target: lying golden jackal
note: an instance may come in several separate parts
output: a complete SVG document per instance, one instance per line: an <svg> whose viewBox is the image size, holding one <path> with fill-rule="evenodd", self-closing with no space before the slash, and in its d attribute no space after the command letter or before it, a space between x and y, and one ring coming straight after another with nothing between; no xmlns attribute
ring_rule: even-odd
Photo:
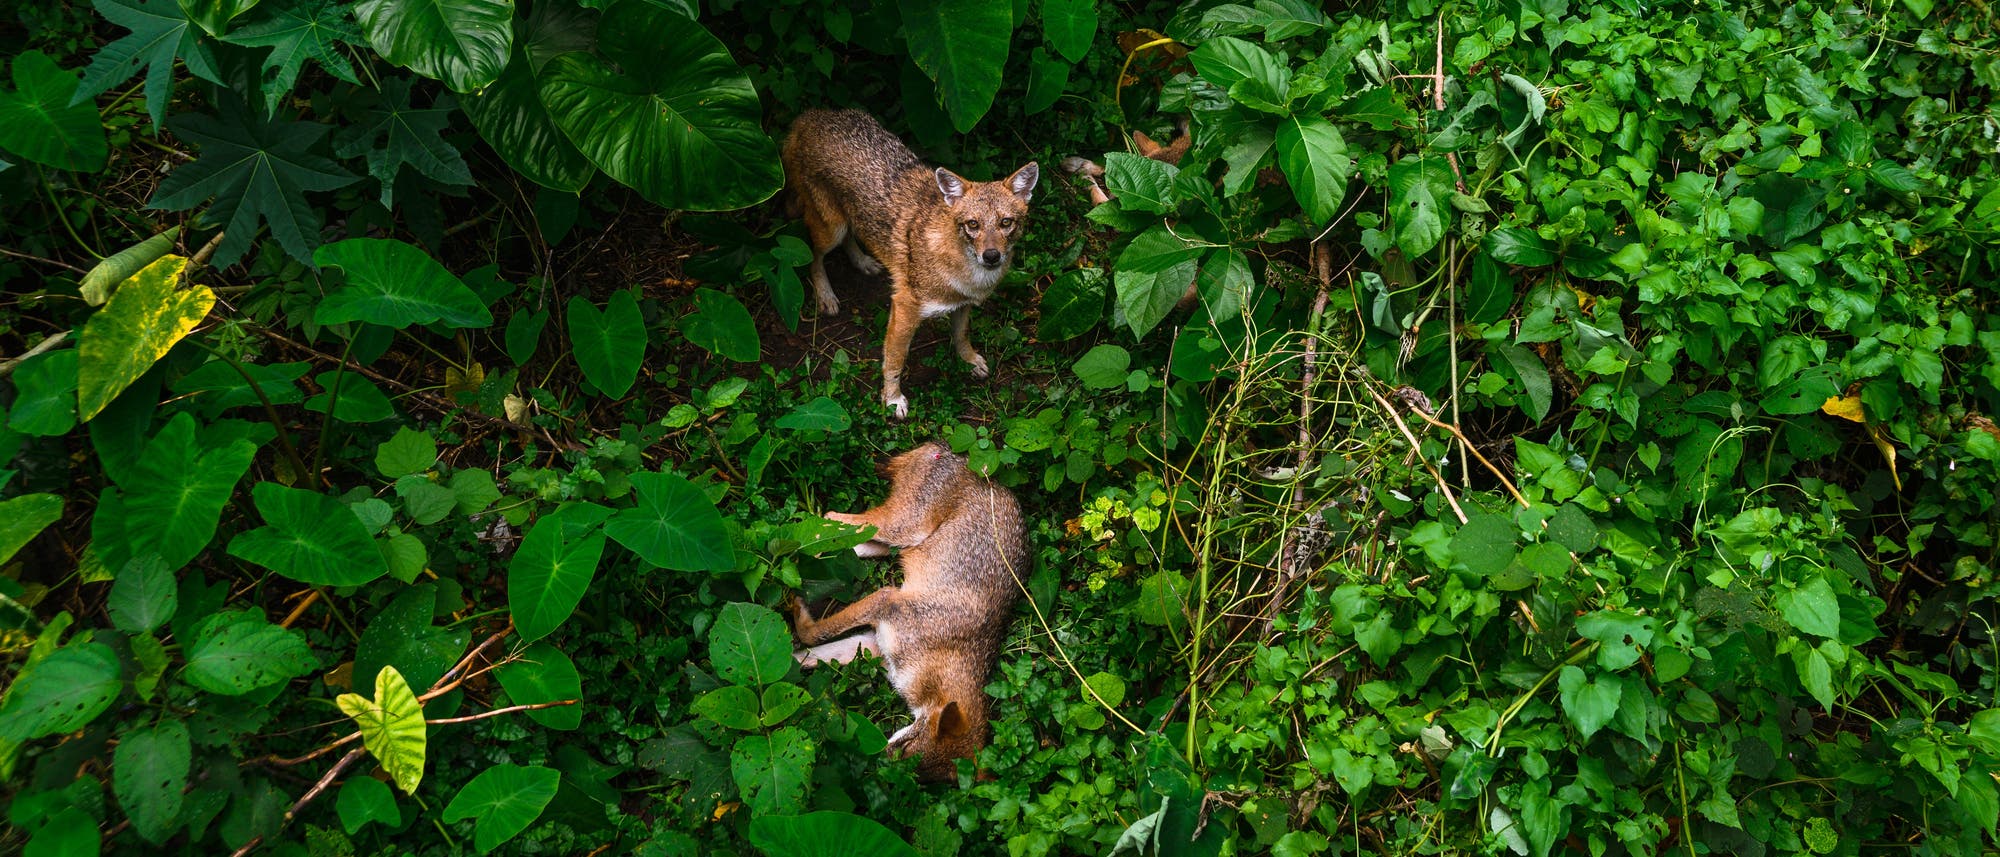
<svg viewBox="0 0 2000 857"><path fill-rule="evenodd" d="M891 548L901 548L902 586L884 587L823 619L815 620L802 602L792 602L796 636L806 648L794 653L801 666L845 662L863 650L883 657L888 677L911 710L915 722L892 735L887 750L896 756L919 754L918 774L926 780L950 779L956 758L972 758L986 743L989 731L984 687L1010 621L1026 559L1025 536L1017 502L1007 490L975 474L943 444L931 442L893 457L884 468L891 480L890 494L880 505L856 514L829 513L826 517L844 523L878 528L872 540L854 548L863 557L885 556ZM835 640L866 625L870 631Z"/></svg>
<svg viewBox="0 0 2000 857"><path fill-rule="evenodd" d="M898 139L864 112L811 110L797 117L781 153L794 203L803 211L813 253L810 273L821 313L833 315L840 309L824 269L823 256L843 242L851 260L863 273L890 272L892 305L884 344L882 401L900 418L907 415L908 403L899 386L911 341L920 319L951 313L953 345L979 379L989 375L989 365L968 340L969 309L990 296L1011 262L1013 245L1024 229L1028 205L1039 176L1038 164L1030 162L999 182L970 182L944 168L928 168Z"/></svg>

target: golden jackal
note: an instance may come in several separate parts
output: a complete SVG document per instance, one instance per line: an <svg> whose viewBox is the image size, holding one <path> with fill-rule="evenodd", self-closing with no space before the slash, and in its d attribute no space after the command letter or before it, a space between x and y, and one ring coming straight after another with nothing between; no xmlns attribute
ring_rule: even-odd
<svg viewBox="0 0 2000 857"><path fill-rule="evenodd" d="M888 677L911 710L915 722L892 735L887 749L896 756L919 754L918 774L929 781L952 777L955 759L973 757L986 742L989 730L984 687L1010 621L1026 559L1024 530L1016 500L1007 490L975 474L943 444L931 442L893 457L884 468L891 480L890 494L880 505L856 514L828 513L832 521L878 528L872 540L854 548L863 557L882 556L899 547L904 578L901 587L884 587L823 619L815 620L801 602L792 603L797 638L806 648L794 653L802 667L850 660L861 650L882 656ZM835 640L865 625L872 630Z"/></svg>
<svg viewBox="0 0 2000 857"><path fill-rule="evenodd" d="M837 314L839 305L826 276L822 257L836 245L842 243L858 270L872 274L886 266L891 280L891 311L884 343L882 400L899 418L907 415L908 403L899 386L911 341L920 319L951 313L953 345L979 378L988 376L989 365L968 340L969 309L990 296L1011 262L1013 245L1024 229L1028 205L1040 173L1032 161L999 182L970 182L944 168L928 168L897 138L864 112L811 110L797 118L781 152L793 199L804 214L813 254L810 274L821 313Z"/></svg>

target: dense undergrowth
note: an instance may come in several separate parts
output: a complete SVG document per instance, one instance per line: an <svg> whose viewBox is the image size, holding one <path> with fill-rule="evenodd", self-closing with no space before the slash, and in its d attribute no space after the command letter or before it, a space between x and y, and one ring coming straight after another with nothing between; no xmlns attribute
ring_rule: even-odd
<svg viewBox="0 0 2000 857"><path fill-rule="evenodd" d="M1386 4L744 0L730 1L103 0L17 7L0 30L0 413L0 850L8 853L647 854L1987 853L2000 815L2000 642L1994 638L2000 335L1995 303L2000 47L1989 7L1915 0L1720 4L1515 0ZM951 786L925 787L881 749L905 712L873 663L798 672L779 600L856 597L894 572L859 562L820 511L860 509L883 493L876 460L940 437L1023 500L1034 559L1026 601L994 676L994 742ZM782 215L775 137L798 110L830 104L868 108L934 160L982 180L1036 157L1045 173L1016 272L972 324L997 377L975 382L933 327L918 336L909 421L891 421L875 398L885 287L830 259L849 318L807 314L801 229ZM1071 154L1098 159L1114 201L1094 207L1056 164ZM1167 140L1184 120L1189 144L1176 165L1131 154L1130 131Z"/></svg>

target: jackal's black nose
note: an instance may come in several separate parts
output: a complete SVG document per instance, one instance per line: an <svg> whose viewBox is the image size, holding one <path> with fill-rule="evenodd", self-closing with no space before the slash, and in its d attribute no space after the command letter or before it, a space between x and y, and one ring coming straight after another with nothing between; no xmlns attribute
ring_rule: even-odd
<svg viewBox="0 0 2000 857"><path fill-rule="evenodd" d="M1000 251L993 249L988 249L983 252L981 259L982 263L988 267L999 267L1002 260L1002 255Z"/></svg>

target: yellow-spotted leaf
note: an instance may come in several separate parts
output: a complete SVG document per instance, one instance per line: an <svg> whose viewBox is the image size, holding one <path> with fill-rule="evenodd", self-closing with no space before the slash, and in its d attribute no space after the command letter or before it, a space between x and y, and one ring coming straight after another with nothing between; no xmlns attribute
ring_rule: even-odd
<svg viewBox="0 0 2000 857"><path fill-rule="evenodd" d="M107 303L87 321L82 329L78 360L78 417L89 421L152 366L205 317L216 300L212 291L200 285L182 291L175 287L188 260L169 254L143 268L114 292Z"/></svg>
<svg viewBox="0 0 2000 857"><path fill-rule="evenodd" d="M376 677L374 701L353 693L342 694L335 700L340 709L355 720L362 735L363 745L391 776L397 787L412 795L423 777L427 740L427 729L421 704L399 672L392 666L384 666Z"/></svg>
<svg viewBox="0 0 2000 857"><path fill-rule="evenodd" d="M1832 416L1859 423L1865 421L1865 413L1860 397L1856 395L1829 397L1821 407L1822 412Z"/></svg>

